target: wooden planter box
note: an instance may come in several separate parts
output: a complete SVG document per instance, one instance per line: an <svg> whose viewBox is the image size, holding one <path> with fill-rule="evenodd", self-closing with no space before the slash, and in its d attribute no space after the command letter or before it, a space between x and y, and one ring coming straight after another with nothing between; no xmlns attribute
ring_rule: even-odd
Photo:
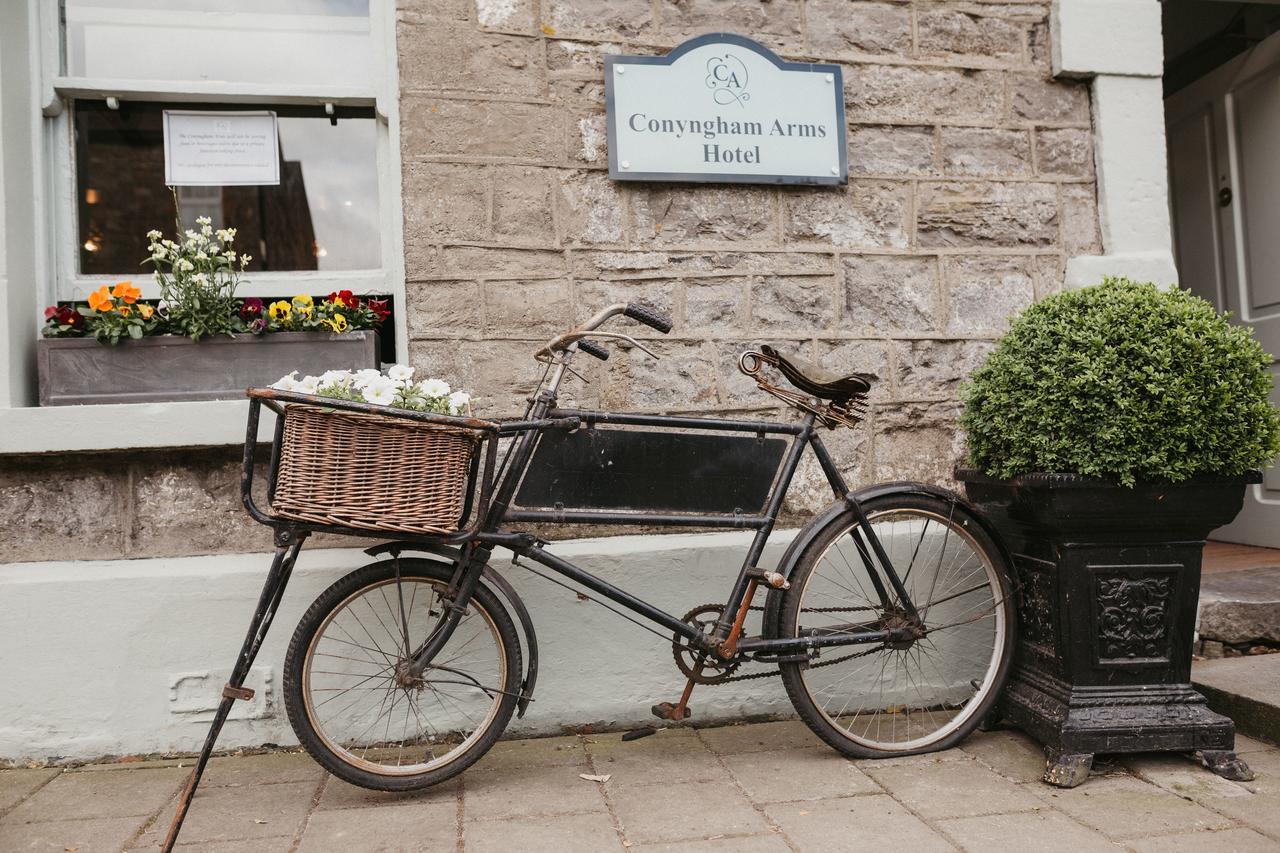
<svg viewBox="0 0 1280 853"><path fill-rule="evenodd" d="M317 375L327 370L379 367L378 334L371 330L334 334L318 332L286 332L257 336L247 334L205 339L198 342L179 336L157 336L105 346L90 338L42 339L37 342L39 401L41 406L233 399L242 398L246 388L267 386L294 369L301 375Z"/></svg>

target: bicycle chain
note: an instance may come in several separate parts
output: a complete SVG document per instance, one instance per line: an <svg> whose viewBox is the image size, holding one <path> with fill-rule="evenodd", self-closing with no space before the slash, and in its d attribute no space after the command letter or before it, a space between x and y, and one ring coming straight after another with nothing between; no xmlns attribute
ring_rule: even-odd
<svg viewBox="0 0 1280 853"><path fill-rule="evenodd" d="M814 669L832 665L883 651L887 646L882 644L876 647L853 653L829 660L810 664L809 668ZM772 669L761 672L727 677L717 681L714 686L721 684L774 677L781 677L782 673L781 669ZM872 611L878 609L873 607L829 607L825 608L804 608L806 612ZM753 606L748 608L750 612L763 612L765 608L760 606ZM721 605L703 605L695 610L705 607Z"/></svg>

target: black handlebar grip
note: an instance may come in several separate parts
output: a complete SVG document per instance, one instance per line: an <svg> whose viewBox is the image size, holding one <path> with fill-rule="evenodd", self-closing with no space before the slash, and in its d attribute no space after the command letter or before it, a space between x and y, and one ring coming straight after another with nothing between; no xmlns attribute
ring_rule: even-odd
<svg viewBox="0 0 1280 853"><path fill-rule="evenodd" d="M670 318L660 312L637 303L628 303L624 315L651 327L665 335L672 330L672 322Z"/></svg>
<svg viewBox="0 0 1280 853"><path fill-rule="evenodd" d="M583 352L596 358L603 361L607 361L609 357L609 352L606 348L588 340L582 339L577 342L579 351Z"/></svg>

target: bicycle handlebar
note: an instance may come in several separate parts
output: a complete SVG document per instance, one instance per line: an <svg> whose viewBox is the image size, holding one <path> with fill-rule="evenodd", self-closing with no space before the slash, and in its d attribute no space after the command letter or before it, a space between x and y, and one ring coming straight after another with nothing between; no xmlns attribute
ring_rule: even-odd
<svg viewBox="0 0 1280 853"><path fill-rule="evenodd" d="M627 304L623 312L624 315L647 325L663 334L669 333L672 328L672 321L668 316L656 310L634 302Z"/></svg>
<svg viewBox="0 0 1280 853"><path fill-rule="evenodd" d="M610 355L607 349L586 339L582 339L577 342L578 350L594 357L602 361L607 361Z"/></svg>

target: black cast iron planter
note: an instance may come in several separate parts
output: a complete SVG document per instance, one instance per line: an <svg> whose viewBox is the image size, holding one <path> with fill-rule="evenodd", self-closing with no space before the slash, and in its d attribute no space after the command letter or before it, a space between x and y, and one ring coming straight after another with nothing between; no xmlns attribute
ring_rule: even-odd
<svg viewBox="0 0 1280 853"><path fill-rule="evenodd" d="M1174 485L1141 484L1130 489L1100 480L1065 474L1028 474L1004 481L963 469L957 472L971 501L988 514L1002 534L1013 561L1021 627L1013 673L1000 709L1005 718L1043 742L1049 760L1044 781L1071 788L1086 780L1095 754L1147 751L1198 751L1209 769L1229 779L1249 780L1253 774L1234 752L1234 723L1207 708L1206 700L1190 684L1191 654L1204 541L1212 530L1231 521L1241 509L1246 484L1261 481L1257 472L1235 478L1202 478Z"/></svg>

